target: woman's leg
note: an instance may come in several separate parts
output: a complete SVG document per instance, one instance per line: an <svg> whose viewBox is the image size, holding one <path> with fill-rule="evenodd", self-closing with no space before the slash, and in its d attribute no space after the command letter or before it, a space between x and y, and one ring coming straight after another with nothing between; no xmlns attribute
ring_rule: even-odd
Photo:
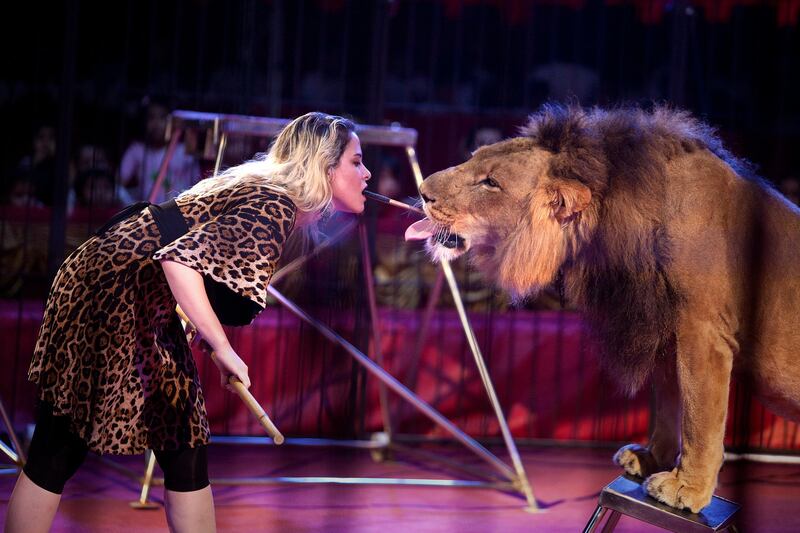
<svg viewBox="0 0 800 533"><path fill-rule="evenodd" d="M171 531L180 533L185 532L216 532L214 505L207 470L207 446L199 446L194 448L185 448L177 450L155 451L156 458L164 474L165 502L167 520Z"/></svg>
<svg viewBox="0 0 800 533"><path fill-rule="evenodd" d="M38 486L23 472L19 476L12 493L7 509L4 532L9 533L45 533L49 531L60 501L61 494L51 492Z"/></svg>
<svg viewBox="0 0 800 533"><path fill-rule="evenodd" d="M202 489L189 492L184 492L165 490L165 510L170 531L178 533L191 532L206 533L212 533L216 531L213 498L210 485Z"/></svg>
<svg viewBox="0 0 800 533"><path fill-rule="evenodd" d="M48 404L44 403L39 405L36 427L28 451L28 460L18 479L9 502L6 516L5 531L9 533L22 532L45 532L49 530L58 507L65 483L74 475L85 459L88 449L84 441L69 431L70 421L67 417L52 415L52 407Z"/></svg>

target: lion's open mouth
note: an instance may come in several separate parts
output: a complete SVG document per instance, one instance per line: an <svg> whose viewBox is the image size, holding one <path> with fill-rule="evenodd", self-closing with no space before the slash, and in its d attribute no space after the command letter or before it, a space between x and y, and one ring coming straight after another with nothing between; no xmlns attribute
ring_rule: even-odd
<svg viewBox="0 0 800 533"><path fill-rule="evenodd" d="M413 224L406 229L405 236L405 240L428 240L428 249L441 258L451 259L466 252L468 248L467 240L463 237L453 232L449 226L437 222L429 218L425 218ZM439 248L444 248L443 253L436 253Z"/></svg>
<svg viewBox="0 0 800 533"><path fill-rule="evenodd" d="M452 232L447 229L442 229L431 237L437 243L447 248L459 250L460 249L466 250L466 243L465 239L457 234Z"/></svg>

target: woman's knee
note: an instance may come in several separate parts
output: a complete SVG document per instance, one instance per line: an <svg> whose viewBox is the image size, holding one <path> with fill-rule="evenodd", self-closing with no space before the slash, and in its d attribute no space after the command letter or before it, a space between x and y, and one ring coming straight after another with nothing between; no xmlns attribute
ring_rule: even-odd
<svg viewBox="0 0 800 533"><path fill-rule="evenodd" d="M155 451L156 458L164 474L164 487L168 490L179 492L189 492L199 490L209 486L207 459L207 446L199 446L194 448L184 448L177 450L167 450Z"/></svg>
<svg viewBox="0 0 800 533"><path fill-rule="evenodd" d="M82 439L70 431L70 418L61 416L53 416L51 406L46 405L40 408L36 426L28 451L28 459L23 469L27 477L38 486L50 492L61 494L67 481L75 474L84 461L88 452L88 447Z"/></svg>

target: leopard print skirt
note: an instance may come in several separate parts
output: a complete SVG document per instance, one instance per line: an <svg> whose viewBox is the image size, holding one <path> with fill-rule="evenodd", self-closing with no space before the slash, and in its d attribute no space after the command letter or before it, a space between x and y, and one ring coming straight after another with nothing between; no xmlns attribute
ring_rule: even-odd
<svg viewBox="0 0 800 533"><path fill-rule="evenodd" d="M175 311L176 304L159 263L152 258L159 247L159 230L147 209L114 225L102 235L91 238L69 256L57 273L46 306L29 373L29 379L38 385L39 399L53 404L54 414L70 417L72 431L85 441L90 449L98 453L129 454L141 453L147 449L166 450L207 444L209 433L204 401L194 360Z"/></svg>

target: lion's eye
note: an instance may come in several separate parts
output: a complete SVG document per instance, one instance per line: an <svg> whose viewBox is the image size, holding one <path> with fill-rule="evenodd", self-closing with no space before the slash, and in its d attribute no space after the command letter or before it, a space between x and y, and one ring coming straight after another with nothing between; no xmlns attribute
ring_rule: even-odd
<svg viewBox="0 0 800 533"><path fill-rule="evenodd" d="M488 176L482 180L478 183L485 185L492 188L500 188L500 186L498 182L490 176Z"/></svg>

